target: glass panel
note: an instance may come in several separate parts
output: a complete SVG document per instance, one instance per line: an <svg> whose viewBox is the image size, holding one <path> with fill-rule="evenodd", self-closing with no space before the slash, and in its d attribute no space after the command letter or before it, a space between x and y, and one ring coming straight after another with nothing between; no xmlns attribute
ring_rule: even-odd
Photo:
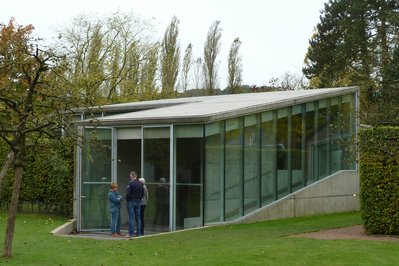
<svg viewBox="0 0 399 266"><path fill-rule="evenodd" d="M224 122L217 122L205 125L205 165L204 188L204 213L205 223L219 222L223 220L223 191L222 191L224 179L224 127Z"/></svg>
<svg viewBox="0 0 399 266"><path fill-rule="evenodd" d="M259 115L253 115L244 117L244 215L256 209L260 206L259 176L260 168L260 130Z"/></svg>
<svg viewBox="0 0 399 266"><path fill-rule="evenodd" d="M342 169L342 155L343 157L342 148L341 127L342 123L341 108L341 101L340 97L336 97L331 99L330 112L330 129L331 145L330 143L331 148L330 161L331 173L334 173Z"/></svg>
<svg viewBox="0 0 399 266"><path fill-rule="evenodd" d="M271 111L262 114L262 137L261 141L262 145L261 156L262 163L261 164L261 192L262 206L263 206L275 200L276 198L276 119L276 113Z"/></svg>
<svg viewBox="0 0 399 266"><path fill-rule="evenodd" d="M193 125L189 126L176 126L174 131L175 135L176 180L176 229L192 228L192 227L203 226L201 207L201 193L202 189L201 185L202 175L202 167L203 127L199 125Z"/></svg>
<svg viewBox="0 0 399 266"><path fill-rule="evenodd" d="M329 117L328 110L329 100L325 99L319 101L318 116L318 166L319 164L318 173L318 179L325 177L329 174L329 162L330 164L329 155Z"/></svg>
<svg viewBox="0 0 399 266"><path fill-rule="evenodd" d="M316 163L314 154L315 148L315 143L317 140L317 134L315 129L316 125L315 114L315 106L314 102L306 103L305 124L306 124L305 129L305 173L306 185L313 183L317 180L316 176L313 169L316 169L315 164Z"/></svg>
<svg viewBox="0 0 399 266"><path fill-rule="evenodd" d="M292 192L304 187L305 183L304 177L303 160L304 143L303 132L304 125L303 124L304 120L302 118L302 105L292 106L291 131L291 164L292 186Z"/></svg>
<svg viewBox="0 0 399 266"><path fill-rule="evenodd" d="M243 186L242 182L243 168L243 142L242 123L242 119L239 118L233 119L226 120L226 130L225 134L226 138L225 167L226 171L225 176L225 220L232 220L241 216L242 214L242 194Z"/></svg>
<svg viewBox="0 0 399 266"><path fill-rule="evenodd" d="M290 185L289 179L288 158L288 108L278 109L277 114L278 117L277 122L277 155L276 153L277 161L277 193L278 199L288 194Z"/></svg>
<svg viewBox="0 0 399 266"><path fill-rule="evenodd" d="M117 129L117 179L116 181L119 185L119 193L125 197L126 195L126 188L130 179L129 175L131 171L134 171L140 175L141 171L141 128L126 128L122 129ZM121 210L121 228L127 231L128 227L128 216L126 208L122 207ZM151 221L151 217L149 217L146 211L144 220L146 225ZM145 230L147 229L145 225Z"/></svg>
<svg viewBox="0 0 399 266"><path fill-rule="evenodd" d="M170 127L164 128L143 128L143 176L146 180L146 184L149 192L150 204L147 205L146 210L146 217L149 217L146 222L146 228L153 231L169 231L169 217L170 173Z"/></svg>
<svg viewBox="0 0 399 266"><path fill-rule="evenodd" d="M82 149L82 172L81 207L81 229L108 229L110 225L110 220L108 202L108 193L111 181L111 145L112 133L111 129L92 129L86 128L84 131L84 146Z"/></svg>
<svg viewBox="0 0 399 266"><path fill-rule="evenodd" d="M356 128L356 111L355 98L355 94L349 94L351 95L346 95L342 97L342 127L343 149L343 169L354 170L356 169L355 155L354 140Z"/></svg>

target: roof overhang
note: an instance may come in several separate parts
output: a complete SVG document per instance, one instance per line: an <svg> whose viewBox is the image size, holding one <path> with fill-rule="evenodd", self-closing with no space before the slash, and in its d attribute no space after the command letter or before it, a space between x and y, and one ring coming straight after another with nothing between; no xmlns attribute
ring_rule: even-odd
<svg viewBox="0 0 399 266"><path fill-rule="evenodd" d="M333 88L306 90L252 93L196 97L169 99L119 104L96 107L98 111L103 111L105 114L119 112L119 114L100 117L77 122L78 125L105 126L118 126L135 125L158 124L182 124L205 123L237 117L295 105L327 98L358 92L359 87L347 87L343 88Z"/></svg>

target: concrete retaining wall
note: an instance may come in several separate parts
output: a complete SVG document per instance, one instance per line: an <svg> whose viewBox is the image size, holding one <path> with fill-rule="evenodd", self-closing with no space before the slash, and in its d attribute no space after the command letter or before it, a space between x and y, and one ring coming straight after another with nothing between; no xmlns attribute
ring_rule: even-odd
<svg viewBox="0 0 399 266"><path fill-rule="evenodd" d="M341 171L331 176L321 180L260 209L255 212L237 220L238 223L247 222L270 220L301 216L306 216L339 212L352 211L356 211L360 209L359 198L359 175L357 171Z"/></svg>

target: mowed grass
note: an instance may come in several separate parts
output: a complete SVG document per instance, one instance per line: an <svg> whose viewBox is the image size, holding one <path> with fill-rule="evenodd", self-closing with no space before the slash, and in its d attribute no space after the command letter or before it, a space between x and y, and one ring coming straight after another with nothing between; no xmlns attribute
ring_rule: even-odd
<svg viewBox="0 0 399 266"><path fill-rule="evenodd" d="M398 265L399 259L399 243L362 240L322 240L288 237L293 234L308 232L360 224L360 214L353 212L318 216L287 219L247 224L227 225L201 229L126 240L102 240L55 236L51 235L50 231L67 221L63 218L40 215L18 215L13 246L13 259L0 258L0 265ZM2 255L6 220L6 214L0 212L0 233L1 245L0 250Z"/></svg>

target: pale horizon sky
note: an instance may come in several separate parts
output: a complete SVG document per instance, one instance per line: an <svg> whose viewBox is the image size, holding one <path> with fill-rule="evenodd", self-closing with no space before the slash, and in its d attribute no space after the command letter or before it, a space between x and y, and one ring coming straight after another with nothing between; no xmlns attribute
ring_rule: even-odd
<svg viewBox="0 0 399 266"><path fill-rule="evenodd" d="M168 25L175 15L179 20L179 38L182 58L188 43L193 43L193 58L203 57L203 49L207 33L214 21L219 20L222 31L221 51L218 56L218 81L221 88L225 87L227 83L227 58L230 47L234 39L238 37L242 42L240 50L243 66L243 84L250 85L268 85L271 78L279 78L287 72L301 77L304 58L308 47L308 41L311 37L317 24L320 20L320 12L328 0L285 0L281 1L259 0L194 0L190 1L184 0L87 0L79 1L75 0L63 1L38 0L34 1L13 0L3 4L0 10L0 23L7 24L10 18L14 17L19 25L32 24L35 28L35 34L46 39L57 36L56 29L63 25L71 23L72 19L81 14L93 14L97 16L108 15L117 11L126 12L132 11L143 18L153 18L158 26L156 27L160 41Z"/></svg>

